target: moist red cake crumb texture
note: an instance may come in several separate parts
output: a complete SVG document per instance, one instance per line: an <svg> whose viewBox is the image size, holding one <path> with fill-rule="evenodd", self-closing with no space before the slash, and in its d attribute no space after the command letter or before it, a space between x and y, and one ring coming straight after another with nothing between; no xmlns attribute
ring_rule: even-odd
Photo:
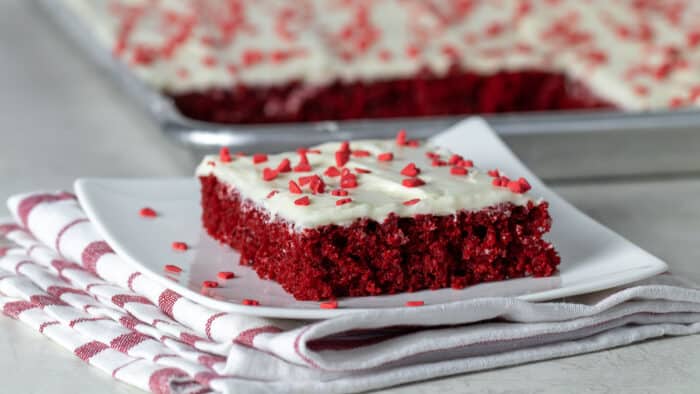
<svg viewBox="0 0 700 394"><path fill-rule="evenodd" d="M553 247L540 237L550 229L551 221L545 202L536 205L531 202L524 206L507 203L473 212L464 211L449 216L418 215L414 217L398 217L392 214L381 223L367 219L360 219L347 226L328 225L296 231L286 222L270 216L251 201L243 199L237 191L212 176L200 177L204 226L212 237L241 252L241 264L251 266L261 278L274 280L298 300L320 300L348 296L365 296L415 291L424 289L459 288L478 283L532 275L538 277L550 276L555 272L560 259Z"/></svg>
<svg viewBox="0 0 700 394"><path fill-rule="evenodd" d="M562 74L540 71L525 71L501 72L489 75L466 72L455 66L446 76L437 77L426 71L412 78L370 82L338 83L321 86L306 86L300 82L264 87L249 87L244 85L228 88L219 88L175 94L170 94L179 110L188 117L205 121L223 123L264 123L404 117L410 117L530 111L613 108L612 104L596 97L579 82L572 81Z"/></svg>

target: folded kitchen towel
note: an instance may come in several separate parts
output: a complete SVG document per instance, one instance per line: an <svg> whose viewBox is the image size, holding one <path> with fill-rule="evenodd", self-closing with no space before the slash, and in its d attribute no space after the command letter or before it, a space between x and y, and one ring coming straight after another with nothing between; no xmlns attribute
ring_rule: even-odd
<svg viewBox="0 0 700 394"><path fill-rule="evenodd" d="M87 218L73 194L62 192L25 194L11 198L8 205L14 217L0 222L0 236L11 243L0 251L0 306L4 314L27 324L74 353L78 357L118 379L154 393L259 392L356 392L448 375L501 367L601 350L663 336L694 334L700 332L700 289L666 274L630 287L570 299L565 302L531 303L512 298L482 298L442 305L374 311L314 322L273 320L216 311L197 304L141 274L115 254Z"/></svg>

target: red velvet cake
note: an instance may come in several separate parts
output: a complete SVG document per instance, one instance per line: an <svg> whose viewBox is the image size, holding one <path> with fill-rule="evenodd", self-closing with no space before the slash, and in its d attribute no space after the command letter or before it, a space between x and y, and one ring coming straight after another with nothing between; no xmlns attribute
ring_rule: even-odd
<svg viewBox="0 0 700 394"><path fill-rule="evenodd" d="M620 0L600 1L560 0L98 0L61 0L112 53L148 84L170 96L183 114L192 118L223 123L255 123L391 117L611 107L627 110L665 109L700 104L700 26L700 1L687 0L661 1Z"/></svg>
<svg viewBox="0 0 700 394"><path fill-rule="evenodd" d="M402 131L396 141L372 140L325 144L309 149L275 155L233 156L224 148L218 156L207 156L197 170L202 189L203 225L211 236L241 253L241 264L250 265L260 277L278 282L287 291L299 300L320 300L348 296L366 296L451 287L457 289L477 283L527 276L551 276L556 270L560 258L554 248L541 237L551 228L547 202L532 199L527 193L531 187L525 179L510 179L496 169L485 172L473 166L472 161L439 148L420 145L416 140L407 140Z"/></svg>

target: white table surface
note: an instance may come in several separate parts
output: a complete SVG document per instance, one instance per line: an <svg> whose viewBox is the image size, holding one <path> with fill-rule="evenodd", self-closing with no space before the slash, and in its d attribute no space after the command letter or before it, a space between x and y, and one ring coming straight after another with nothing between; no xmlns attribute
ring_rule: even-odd
<svg viewBox="0 0 700 394"><path fill-rule="evenodd" d="M72 46L66 43L26 0L2 0L0 4L0 201L17 192L41 189L68 188L77 176L167 176L191 174L195 160L189 152L165 139L154 124ZM700 384L700 336L657 340L614 350L408 385L383 391L389 393L510 393L521 392L654 393L658 392L697 393ZM657 177L578 182L567 181L554 185L556 190L584 211L668 262L673 272L700 282L700 210L697 203L700 192L700 179L686 173L667 179ZM0 393L137 393L142 392L118 382L85 364L71 354L20 323L0 315ZM528 163L534 168L547 168L546 158ZM674 157L663 157L664 161L673 162ZM0 207L0 216L7 213Z"/></svg>

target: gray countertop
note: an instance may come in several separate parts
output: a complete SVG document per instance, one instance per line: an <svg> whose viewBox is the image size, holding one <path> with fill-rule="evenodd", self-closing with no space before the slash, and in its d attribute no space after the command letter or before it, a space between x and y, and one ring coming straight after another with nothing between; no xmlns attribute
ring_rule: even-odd
<svg viewBox="0 0 700 394"><path fill-rule="evenodd" d="M17 192L40 189L69 188L77 176L169 176L190 174L196 160L191 153L165 139L154 124L72 46L66 43L25 0L4 0L0 5L0 201ZM594 146L596 136L568 136L514 138L507 140L535 171L553 181L554 189L579 208L669 263L672 272L700 282L700 212L697 202L700 191L700 159L695 155L699 133L690 133L688 143L662 136L632 141L618 138L614 143L620 146L597 156L571 157L572 147ZM395 393L442 392L446 393L571 392L612 393L697 392L700 380L700 336L658 340L620 349L408 385L384 391ZM99 392L104 393L136 393L140 391L113 380L20 323L0 316L0 364L2 392L41 393ZM640 155L647 155L654 165L641 165ZM570 160L579 160L581 164L562 170ZM635 149L624 149L632 143Z"/></svg>

